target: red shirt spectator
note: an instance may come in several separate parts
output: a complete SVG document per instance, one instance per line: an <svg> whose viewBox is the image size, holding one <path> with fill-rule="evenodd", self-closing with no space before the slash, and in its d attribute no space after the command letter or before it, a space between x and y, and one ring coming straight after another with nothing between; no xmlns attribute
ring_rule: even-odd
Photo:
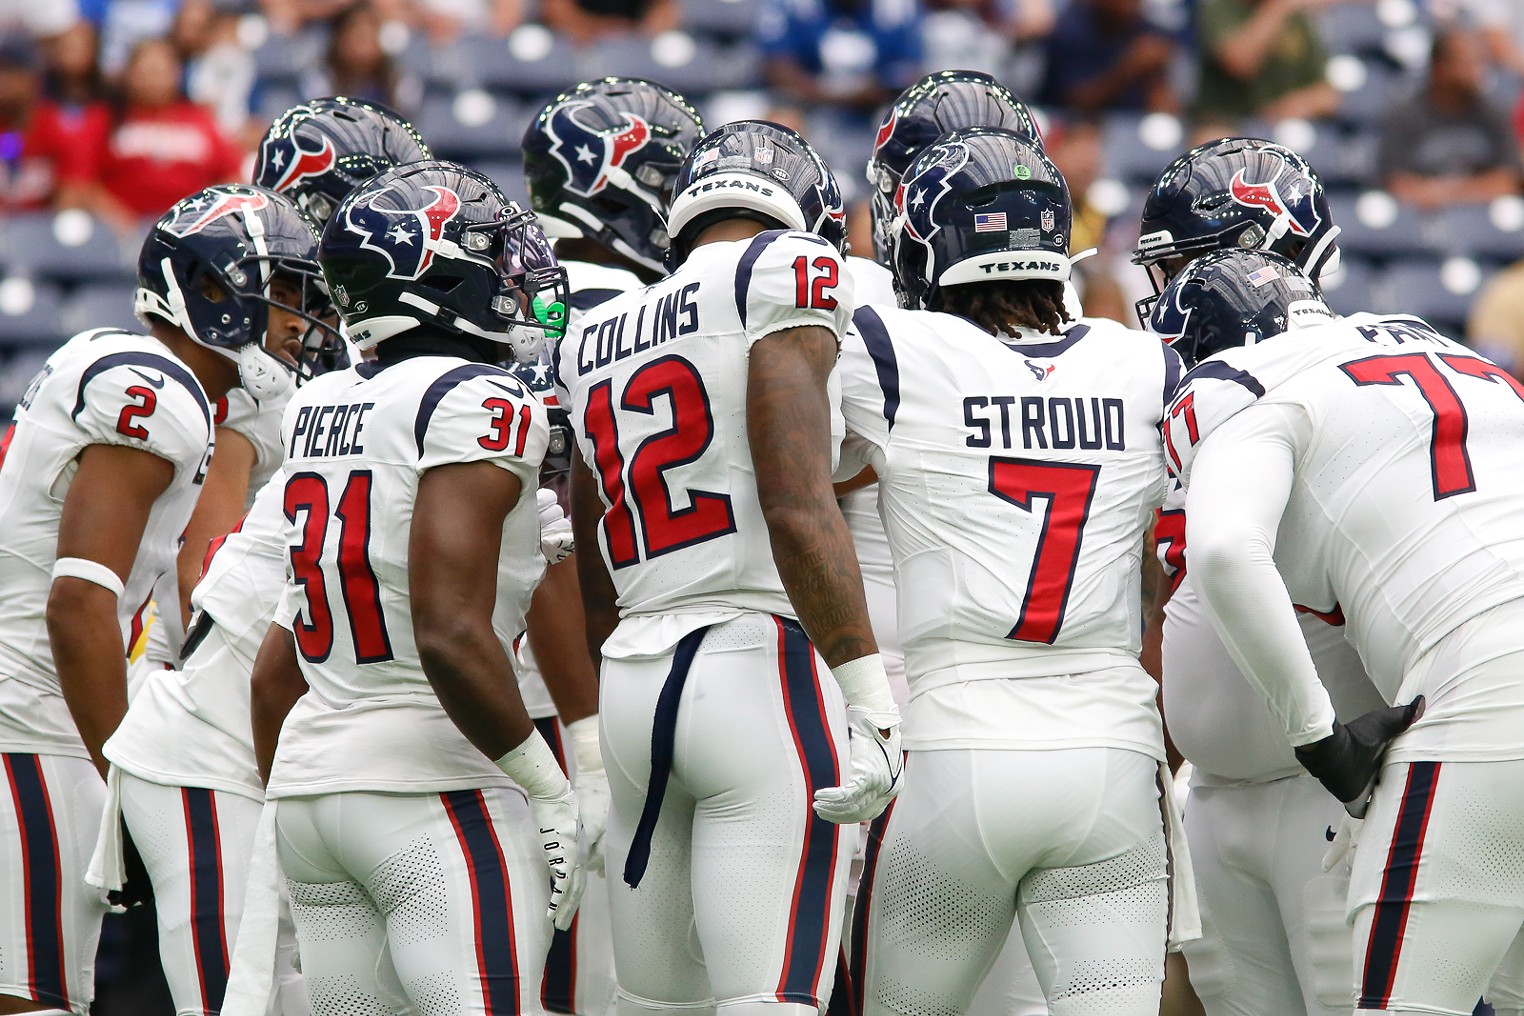
<svg viewBox="0 0 1524 1016"><path fill-rule="evenodd" d="M101 212L120 222L158 216L181 198L211 184L236 180L240 175L241 153L221 134L212 112L187 100L181 90L182 64L172 45L161 38L141 42L133 51L124 74L124 109L111 130L101 157L99 178L105 195Z"/></svg>
<svg viewBox="0 0 1524 1016"><path fill-rule="evenodd" d="M38 52L30 40L17 37L0 38L0 210L30 210L78 201L95 176L95 157L105 136L108 114L99 104L63 105L40 98L41 68Z"/></svg>

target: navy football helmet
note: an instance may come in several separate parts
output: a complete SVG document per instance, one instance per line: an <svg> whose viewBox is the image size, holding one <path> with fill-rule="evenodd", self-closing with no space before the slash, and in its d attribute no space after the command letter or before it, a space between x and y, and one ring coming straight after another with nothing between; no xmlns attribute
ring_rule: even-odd
<svg viewBox="0 0 1524 1016"><path fill-rule="evenodd" d="M671 262L673 268L686 259L693 237L707 225L727 218L751 218L770 226L817 233L843 253L847 251L845 211L840 190L829 168L804 138L791 129L769 121L745 120L730 123L706 135L691 151L679 169L667 227L672 237Z"/></svg>
<svg viewBox="0 0 1524 1016"><path fill-rule="evenodd" d="M1166 287L1152 311L1147 325L1177 352L1188 367L1221 350L1254 344L1292 329L1332 321L1335 316L1322 299L1314 282L1292 261L1275 253L1230 248L1205 254L1187 265Z"/></svg>
<svg viewBox="0 0 1524 1016"><path fill-rule="evenodd" d="M409 329L427 326L512 346L514 360L534 361L546 337L560 338L566 323L566 278L533 214L508 201L496 185L480 173L451 162L430 160L394 167L355 189L338 208L323 233L319 256L323 274L352 341L361 351Z"/></svg>
<svg viewBox="0 0 1524 1016"><path fill-rule="evenodd" d="M1314 279L1337 268L1337 233L1322 182L1307 160L1291 150L1268 141L1245 138L1224 138L1200 146L1181 156L1166 168L1148 195L1142 213L1139 242L1132 261L1148 268L1156 296L1171 277L1195 256L1208 251L1227 248L1271 251L1292 260ZM1153 298L1138 303L1139 320L1146 320Z"/></svg>
<svg viewBox="0 0 1524 1016"><path fill-rule="evenodd" d="M1002 129L975 127L951 133L922 151L905 175L895 197L896 216L890 235L893 275L903 303L913 309L942 309L943 287L999 279L1067 281L1072 270L1068 247L1072 217L1071 199L1063 175L1032 140Z"/></svg>
<svg viewBox="0 0 1524 1016"><path fill-rule="evenodd" d="M286 195L321 224L325 224L338 204L358 185L393 166L431 158L429 149L409 120L379 104L343 97L313 99L289 108L276 119L259 145L253 182Z"/></svg>
<svg viewBox="0 0 1524 1016"><path fill-rule="evenodd" d="M589 238L660 274L669 241L665 220L675 178L684 157L704 133L699 114L683 96L659 84L638 78L608 77L579 85L550 102L528 126L523 139L523 161L531 205L548 237Z"/></svg>
<svg viewBox="0 0 1524 1016"><path fill-rule="evenodd" d="M968 127L999 127L1031 141L1041 150L1041 136L1028 106L989 74L966 70L945 70L926 75L900 95L880 123L867 169L871 195L875 257L881 264L890 265L889 228L896 214L893 200L902 178L919 152L945 134Z"/></svg>
<svg viewBox="0 0 1524 1016"><path fill-rule="evenodd" d="M309 324L308 342L320 348L338 337L325 319L331 312L316 264L318 238L314 223L281 194L251 185L220 185L204 189L176 203L151 229L140 251L134 310L145 325L155 316L176 327L199 344L212 348L238 364L242 386L258 399L282 395L296 380L291 366L265 349L269 307L274 306L300 314ZM271 295L271 283L282 280L301 293L299 306L280 303Z"/></svg>

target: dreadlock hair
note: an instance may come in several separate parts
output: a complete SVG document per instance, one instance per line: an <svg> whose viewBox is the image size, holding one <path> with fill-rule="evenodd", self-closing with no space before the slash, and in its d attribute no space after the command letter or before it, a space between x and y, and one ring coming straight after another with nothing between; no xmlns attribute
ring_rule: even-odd
<svg viewBox="0 0 1524 1016"><path fill-rule="evenodd" d="M1056 335L1062 333L1063 324L1072 320L1064 305L1064 282L1048 279L997 280L943 287L931 309L957 313L992 334L1006 333L1016 329L1036 329Z"/></svg>

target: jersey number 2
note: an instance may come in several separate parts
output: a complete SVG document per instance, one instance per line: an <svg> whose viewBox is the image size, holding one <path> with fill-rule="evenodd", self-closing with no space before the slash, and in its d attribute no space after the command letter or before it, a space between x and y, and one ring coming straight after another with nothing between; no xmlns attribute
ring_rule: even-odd
<svg viewBox="0 0 1524 1016"><path fill-rule="evenodd" d="M1058 638L1076 571L1083 533L1100 472L1099 465L1060 463L1004 457L991 457L989 471L989 490L997 497L1028 512L1037 511L1036 501L1044 499L1047 503L1021 611L1007 638L1050 645Z"/></svg>
<svg viewBox="0 0 1524 1016"><path fill-rule="evenodd" d="M630 376L616 407L611 381L603 381L591 388L584 423L594 448L594 459L606 505L604 524L611 567L618 569L637 563L641 558L636 519L642 533L646 560L736 531L730 495L698 490L686 490L687 508L675 508L666 475L670 469L699 460L714 439L714 425L707 391L695 366L681 356L668 355L645 364ZM662 396L670 407L671 425L645 436L626 463L619 448L620 420L631 420L630 414L655 418Z"/></svg>
<svg viewBox="0 0 1524 1016"><path fill-rule="evenodd" d="M356 663L375 663L394 658L381 606L379 584L369 558L372 475L368 469L351 472L333 515L339 522L339 546L336 558L340 600L349 620ZM292 475L285 488L284 509L287 520L293 524L303 515L301 542L290 550L292 574L307 598L307 621L298 616L293 627L298 647L307 661L320 664L330 656L334 639L333 606L328 598L327 573L321 561L328 533L330 514L328 482L319 474L305 472Z"/></svg>
<svg viewBox="0 0 1524 1016"><path fill-rule="evenodd" d="M1432 489L1435 501L1476 490L1476 485L1466 441L1469 425L1466 407L1450 381L1431 357L1422 353L1370 357L1343 364L1341 369L1358 385L1401 385L1405 377L1415 385L1433 414L1430 448ZM1457 374L1508 385L1519 398L1524 400L1524 386L1500 368L1483 360L1462 354L1438 354L1437 359Z"/></svg>

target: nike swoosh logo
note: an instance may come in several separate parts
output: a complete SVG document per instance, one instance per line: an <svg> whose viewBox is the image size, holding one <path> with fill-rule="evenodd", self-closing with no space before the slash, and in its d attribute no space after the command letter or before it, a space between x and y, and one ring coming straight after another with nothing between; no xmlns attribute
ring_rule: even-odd
<svg viewBox="0 0 1524 1016"><path fill-rule="evenodd" d="M510 388L498 381L493 380L489 380L488 383L507 393L518 397L522 397L526 394L522 385L515 388Z"/></svg>
<svg viewBox="0 0 1524 1016"><path fill-rule="evenodd" d="M134 367L129 367L129 369L155 389L162 389L165 383L165 379L162 375L155 377L149 375Z"/></svg>

